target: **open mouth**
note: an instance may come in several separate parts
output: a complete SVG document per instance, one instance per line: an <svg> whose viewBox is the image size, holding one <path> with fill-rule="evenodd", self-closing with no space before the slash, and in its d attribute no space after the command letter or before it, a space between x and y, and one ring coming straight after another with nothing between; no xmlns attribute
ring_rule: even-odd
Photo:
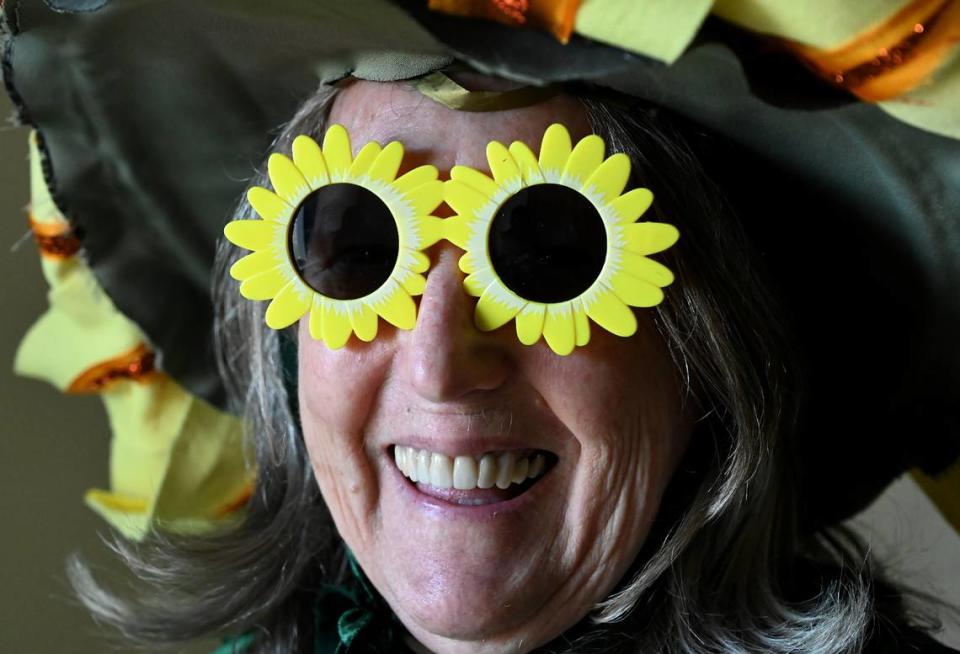
<svg viewBox="0 0 960 654"><path fill-rule="evenodd" d="M510 500L522 494L528 490L546 475L556 462L556 456L548 451L528 449L486 453L480 457L465 455L453 457L443 454L401 445L394 445L394 462L399 471L413 483L421 493L457 505L483 505Z"/></svg>

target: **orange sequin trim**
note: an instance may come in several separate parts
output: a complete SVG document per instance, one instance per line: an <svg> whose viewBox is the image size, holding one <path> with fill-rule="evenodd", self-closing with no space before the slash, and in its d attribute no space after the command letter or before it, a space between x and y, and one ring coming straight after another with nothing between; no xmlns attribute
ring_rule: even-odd
<svg viewBox="0 0 960 654"><path fill-rule="evenodd" d="M895 98L909 91L928 79L960 40L960 0L914 0L882 24L872 27L840 47L829 50L821 50L797 43L788 44L790 48L823 78L867 101L880 101Z"/></svg>
<svg viewBox="0 0 960 654"><path fill-rule="evenodd" d="M217 517L222 518L241 509L247 505L253 494L254 486L253 481L247 483L241 491L239 496L222 507L217 512Z"/></svg>
<svg viewBox="0 0 960 654"><path fill-rule="evenodd" d="M42 257L53 260L63 260L76 254L80 248L80 241L73 233L69 223L64 221L48 222L38 222L30 215L29 225Z"/></svg>
<svg viewBox="0 0 960 654"><path fill-rule="evenodd" d="M155 355L145 345L141 344L131 351L107 361L97 364L83 372L71 383L65 392L73 394L96 393L100 392L113 383L121 380L132 381L142 381L155 371L154 363Z"/></svg>
<svg viewBox="0 0 960 654"><path fill-rule="evenodd" d="M432 10L453 15L493 20L513 26L527 26L545 30L551 33L562 43L567 43L573 31L574 22L581 0L429 0L428 7Z"/></svg>

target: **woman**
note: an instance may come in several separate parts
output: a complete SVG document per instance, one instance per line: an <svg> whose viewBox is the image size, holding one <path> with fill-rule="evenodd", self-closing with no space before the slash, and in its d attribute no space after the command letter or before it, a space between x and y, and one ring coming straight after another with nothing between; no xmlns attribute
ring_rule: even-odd
<svg viewBox="0 0 960 654"><path fill-rule="evenodd" d="M95 612L136 640L162 642L218 633L241 634L224 651L399 651L470 652L585 651L678 652L897 651L911 647L939 651L931 639L908 625L900 600L867 566L854 540L839 530L807 530L798 480L798 419L805 380L782 309L765 287L766 270L712 178L724 176L717 151L727 146L654 106L585 87L480 114L456 111L416 84L351 81L308 99L274 143L274 151L289 155L298 134L321 138L330 124L346 125L355 147L370 140L403 142L406 168L429 163L444 173L459 164L485 170L488 141L537 143L551 123L561 122L577 140L593 132L632 161L631 185L654 191L653 218L678 227L682 241L659 257L678 277L656 310L637 310L638 332L626 339L595 328L588 344L563 357L543 342L523 346L509 328L481 332L473 321L474 300L464 291L457 246L442 240L428 250L430 267L411 331L380 325L376 340L330 349L312 335L308 319L281 333L263 325L265 306L241 299L226 271L246 252L222 242L214 277L220 355L229 396L248 421L259 467L256 490L241 525L200 540L156 536L142 550L126 549L127 562L152 584L138 602L117 601L77 570L77 585ZM510 454L544 462L540 475L497 493L405 480L398 447L428 451L435 458ZM455 79L476 92L510 93L496 80L460 74ZM271 186L263 171L250 186ZM243 203L237 217L256 218Z"/></svg>

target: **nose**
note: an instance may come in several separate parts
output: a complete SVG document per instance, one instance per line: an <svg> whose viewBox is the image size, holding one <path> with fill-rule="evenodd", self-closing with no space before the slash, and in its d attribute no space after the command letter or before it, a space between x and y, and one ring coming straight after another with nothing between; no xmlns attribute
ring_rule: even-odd
<svg viewBox="0 0 960 654"><path fill-rule="evenodd" d="M436 246L432 266L427 276L427 283L420 300L416 326L403 340L401 357L404 377L418 395L431 402L465 401L476 393L494 390L502 386L508 378L511 365L509 354L500 339L491 334L481 332L474 326L473 311L476 300L468 295L462 285L462 275L457 266L461 251L451 244L442 242Z"/></svg>

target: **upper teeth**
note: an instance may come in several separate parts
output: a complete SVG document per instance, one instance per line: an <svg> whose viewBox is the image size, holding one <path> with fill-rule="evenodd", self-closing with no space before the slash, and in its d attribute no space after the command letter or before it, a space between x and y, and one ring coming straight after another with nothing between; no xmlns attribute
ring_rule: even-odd
<svg viewBox="0 0 960 654"><path fill-rule="evenodd" d="M497 488L506 489L512 484L521 484L529 478L535 478L543 474L546 462L544 454L537 454L531 457L519 457L516 452L488 453L479 458L464 455L453 457L442 454L400 445L394 447L396 465L403 474L415 482L424 482L436 487L465 490Z"/></svg>

